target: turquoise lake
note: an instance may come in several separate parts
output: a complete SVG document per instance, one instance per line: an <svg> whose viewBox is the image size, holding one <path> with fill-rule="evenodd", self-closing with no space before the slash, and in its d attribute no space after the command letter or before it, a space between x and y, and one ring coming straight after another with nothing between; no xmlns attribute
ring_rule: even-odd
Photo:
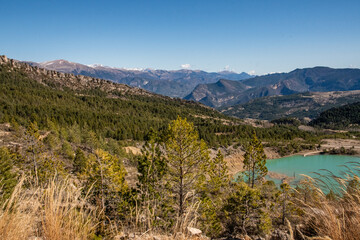
<svg viewBox="0 0 360 240"><path fill-rule="evenodd" d="M267 177L267 179L275 181L278 185L281 181L281 176L285 175L291 178L295 177L296 178L291 180L291 185L295 185L303 177L299 174L304 174L313 177L319 176L314 173L315 172L322 174L326 174L326 171L322 170L323 169L330 171L334 174L338 176L344 176L344 172L349 172L349 168L354 171L359 170L359 165L355 165L360 163L360 157L347 156L337 155L314 155L305 157L301 155L296 155L294 156L276 159L272 159L268 160L266 165L269 172L275 172L281 175L275 178ZM347 167L343 166L346 165Z"/></svg>

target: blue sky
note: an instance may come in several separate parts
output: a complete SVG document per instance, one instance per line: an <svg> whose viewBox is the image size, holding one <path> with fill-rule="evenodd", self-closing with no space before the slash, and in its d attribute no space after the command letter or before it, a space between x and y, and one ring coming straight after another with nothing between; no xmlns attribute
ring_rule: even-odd
<svg viewBox="0 0 360 240"><path fill-rule="evenodd" d="M217 71L225 69L263 74L273 72L286 72L298 68L318 66L327 66L339 68L352 67L360 68L360 0L354 0L242 0L225 0L219 1L205 0L177 1L173 0L83 1L72 1L36 0L32 1L0 0L0 18L1 22L0 53L12 58L39 62L57 59L63 59L86 64L100 63L108 66L134 68L178 69L182 66L209 71Z"/></svg>

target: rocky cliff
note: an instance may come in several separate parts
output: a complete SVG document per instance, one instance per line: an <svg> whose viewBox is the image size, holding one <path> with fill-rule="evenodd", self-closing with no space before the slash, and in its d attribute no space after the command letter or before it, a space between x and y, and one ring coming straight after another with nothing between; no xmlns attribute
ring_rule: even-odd
<svg viewBox="0 0 360 240"><path fill-rule="evenodd" d="M91 77L80 75L76 75L68 73L64 73L53 70L49 70L35 66L30 66L29 64L12 59L7 58L6 56L2 55L0 58L0 65L8 68L7 72L8 71L16 71L17 69L21 70L27 74L31 78L43 84L51 87L64 88L70 89L78 91L94 89L100 90L109 94L109 96L122 95L130 94L137 95L153 96L162 97L162 96L155 94L149 92L142 89L131 87L124 84L115 83L107 80Z"/></svg>

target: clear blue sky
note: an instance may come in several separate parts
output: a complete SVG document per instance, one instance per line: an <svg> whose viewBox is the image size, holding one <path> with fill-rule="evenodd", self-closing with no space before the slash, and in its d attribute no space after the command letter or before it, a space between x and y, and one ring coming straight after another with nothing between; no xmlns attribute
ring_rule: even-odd
<svg viewBox="0 0 360 240"><path fill-rule="evenodd" d="M360 0L220 0L216 1L208 0L161 0L95 1L39 0L27 1L9 0L0 0L0 18L1 22L0 53L19 60L42 61L61 59L87 64L100 63L108 66L134 68L179 69L182 65L189 64L192 69L200 69L208 71L217 71L227 68L239 72L255 71L255 75L273 72L287 72L296 68L311 67L320 65L340 68L349 67L360 68Z"/></svg>

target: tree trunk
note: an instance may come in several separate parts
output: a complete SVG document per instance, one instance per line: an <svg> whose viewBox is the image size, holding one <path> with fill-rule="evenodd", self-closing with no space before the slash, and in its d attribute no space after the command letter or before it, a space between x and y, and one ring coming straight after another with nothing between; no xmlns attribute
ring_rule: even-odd
<svg viewBox="0 0 360 240"><path fill-rule="evenodd" d="M180 170L180 177L179 194L179 216L180 218L183 214L183 206L184 208L183 203L184 205L183 201L184 200L183 198L184 196L183 189L184 191L183 186L183 170L181 165Z"/></svg>
<svg viewBox="0 0 360 240"><path fill-rule="evenodd" d="M253 158L252 160L253 164L252 167L253 165L252 170L252 183L251 181L252 185L251 183L251 188L254 188L255 176L255 162Z"/></svg>

